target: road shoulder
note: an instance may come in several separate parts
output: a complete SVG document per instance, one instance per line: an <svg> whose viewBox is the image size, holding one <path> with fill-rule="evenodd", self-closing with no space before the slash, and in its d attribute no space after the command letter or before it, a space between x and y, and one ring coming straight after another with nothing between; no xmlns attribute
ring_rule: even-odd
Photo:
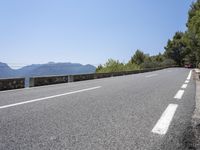
<svg viewBox="0 0 200 150"><path fill-rule="evenodd" d="M196 149L200 149L200 71L199 69L195 69L194 73L195 72L196 88L196 98L195 96L196 101L196 105L194 113L192 119L192 123L194 138L195 142L194 144Z"/></svg>
<svg viewBox="0 0 200 150"><path fill-rule="evenodd" d="M199 69L195 69L193 72L193 77L195 81L196 79L196 88L195 105L195 109L191 120L191 124L187 129L185 132L184 137L183 144L184 142L185 148L195 150L199 150L200 148L200 71Z"/></svg>

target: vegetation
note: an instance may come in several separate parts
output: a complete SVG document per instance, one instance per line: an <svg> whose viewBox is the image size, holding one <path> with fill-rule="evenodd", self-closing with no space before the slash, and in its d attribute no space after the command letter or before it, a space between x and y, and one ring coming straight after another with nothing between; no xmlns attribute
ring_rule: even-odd
<svg viewBox="0 0 200 150"><path fill-rule="evenodd" d="M176 32L172 39L169 39L166 46L165 45L165 50L163 54L159 53L158 55L153 56L149 56L149 54L144 54L144 52L140 50L136 50L135 54L132 56L128 63L122 63L117 60L110 59L103 65L99 65L96 70L96 72L111 72L128 71L140 69L151 68L163 67L170 66L174 65L183 66L186 64L190 64L194 67L199 67L200 69L200 0L198 0L192 4L190 9L188 13L188 22L186 23L187 29L185 32L179 32L181 31Z"/></svg>
<svg viewBox="0 0 200 150"><path fill-rule="evenodd" d="M165 59L163 55L159 53L158 55L154 56L150 56L146 54L139 50L137 50L134 55L133 55L128 63L122 63L117 60L110 59L103 65L99 65L96 70L97 73L105 73L112 72L129 71L143 69L154 68L161 67L165 67L173 65L175 65L175 61L171 59Z"/></svg>
<svg viewBox="0 0 200 150"><path fill-rule="evenodd" d="M200 62L200 0L197 0L196 2L192 4L188 14L188 21L186 25L187 27L187 31L183 32L176 32L172 40L169 40L166 47L165 48L165 56L174 60L178 65L182 66L185 64L191 64L195 67L197 67Z"/></svg>
<svg viewBox="0 0 200 150"><path fill-rule="evenodd" d="M121 63L117 60L118 61L111 59L109 59L103 66L101 65L98 66L96 70L96 72L101 73L117 72L122 71L127 71L136 70L140 69L139 65L130 62L126 64L122 63Z"/></svg>

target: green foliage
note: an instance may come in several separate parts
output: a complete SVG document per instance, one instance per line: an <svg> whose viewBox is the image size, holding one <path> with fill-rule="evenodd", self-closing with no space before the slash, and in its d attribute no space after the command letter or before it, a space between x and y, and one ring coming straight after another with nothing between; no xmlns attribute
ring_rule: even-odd
<svg viewBox="0 0 200 150"><path fill-rule="evenodd" d="M96 71L97 73L101 73L114 72L123 71L124 64L119 62L118 60L109 59L102 67L102 65L98 66Z"/></svg>
<svg viewBox="0 0 200 150"><path fill-rule="evenodd" d="M145 69L152 68L156 68L161 67L161 64L159 62L155 61L145 61L142 65L141 63L141 67Z"/></svg>
<svg viewBox="0 0 200 150"><path fill-rule="evenodd" d="M158 55L152 56L147 55L149 54L145 54L140 50L136 50L135 54L131 57L130 61L126 64L121 63L118 61L111 59L109 59L107 63L102 66L102 65L98 66L96 72L113 72L126 71L130 71L138 69L152 68L163 67L167 67L177 65L182 66L185 64L191 64L194 66L198 66L200 69L200 0L197 0L196 2L191 5L191 8L188 13L188 20L187 24L186 24L188 28L186 32L176 32L172 39L168 41L166 47L165 45L165 50L164 55L160 53Z"/></svg>
<svg viewBox="0 0 200 150"><path fill-rule="evenodd" d="M184 33L180 32L176 32L172 40L168 40L167 46L165 48L165 54L163 54L167 57L165 58L172 59L177 63L177 64L181 66L182 65L184 64L184 52L187 47L187 45L184 40Z"/></svg>
<svg viewBox="0 0 200 150"><path fill-rule="evenodd" d="M192 4L191 8L188 13L188 21L186 25L187 25L188 29L185 33L177 32L173 38L172 40L169 40L167 45L165 48L166 51L165 52L166 57L169 58L173 59L177 64L182 66L185 64L192 64L193 66L197 66L197 65L200 61L200 0L197 0L196 2Z"/></svg>
<svg viewBox="0 0 200 150"><path fill-rule="evenodd" d="M200 61L200 0L197 0L195 4L194 2L189 12L189 16L187 25L188 29L188 36L189 44L188 44L191 50L192 56L195 56L196 63L197 65Z"/></svg>
<svg viewBox="0 0 200 150"><path fill-rule="evenodd" d="M100 72L103 68L104 67L100 64L96 69L96 72Z"/></svg>
<svg viewBox="0 0 200 150"><path fill-rule="evenodd" d="M165 58L164 57L160 52L159 54L151 57L152 61L161 62L163 62Z"/></svg>
<svg viewBox="0 0 200 150"><path fill-rule="evenodd" d="M121 63L117 60L109 59L103 66L101 65L98 66L96 70L97 73L104 73L115 72L128 71L137 70L141 68L139 66L135 64L130 62L126 64Z"/></svg>
<svg viewBox="0 0 200 150"><path fill-rule="evenodd" d="M128 63L124 65L124 71L129 71L138 70L142 68L140 66L136 64L131 62L130 60Z"/></svg>
<svg viewBox="0 0 200 150"><path fill-rule="evenodd" d="M160 55L152 56L151 56L149 60L145 61L142 65L141 63L141 66L143 69L153 68L164 67L168 67L176 65L176 62L174 60L170 59L165 59L164 56L159 54ZM158 59L158 58L162 58L163 59Z"/></svg>
<svg viewBox="0 0 200 150"><path fill-rule="evenodd" d="M132 58L131 57L131 62L137 64L137 65L141 65L145 60L146 57L144 53L140 50L136 50L136 51Z"/></svg>
<svg viewBox="0 0 200 150"><path fill-rule="evenodd" d="M191 8L188 13L189 18L188 19L187 28L191 22L191 20L195 15L196 17L196 12L200 10L200 0L197 0L196 2L191 5Z"/></svg>
<svg viewBox="0 0 200 150"><path fill-rule="evenodd" d="M162 67L167 67L176 65L176 62L172 59L165 59L161 64Z"/></svg>
<svg viewBox="0 0 200 150"><path fill-rule="evenodd" d="M176 32L172 40L169 40L166 47L165 48L165 54L166 58L169 58L174 60L178 65L182 66L185 64L192 64L193 66L197 66L197 65L200 61L200 0L197 0L196 2L191 5L191 8L188 13L188 21L186 25L187 25L188 29L185 33L180 32Z"/></svg>
<svg viewBox="0 0 200 150"><path fill-rule="evenodd" d="M122 71L124 66L124 64L119 62L118 60L109 59L107 63L106 61L105 68L106 68L108 72L113 72Z"/></svg>
<svg viewBox="0 0 200 150"><path fill-rule="evenodd" d="M141 51L136 51L135 53L128 63L121 63L117 60L110 59L103 65L99 65L96 70L97 73L106 73L113 72L130 71L142 69L154 68L163 67L168 67L173 65L176 63L171 59L165 59L165 58L160 52L159 54L154 56L144 55L145 54ZM135 63L137 59L138 60L140 61L139 65ZM133 57L136 56L138 57ZM139 59L140 58L141 58L143 59ZM142 57L139 57L140 56Z"/></svg>

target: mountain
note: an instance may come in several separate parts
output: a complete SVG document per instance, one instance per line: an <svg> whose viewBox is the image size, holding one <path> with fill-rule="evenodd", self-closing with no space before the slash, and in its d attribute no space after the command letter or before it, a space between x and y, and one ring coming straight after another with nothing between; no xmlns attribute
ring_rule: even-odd
<svg viewBox="0 0 200 150"><path fill-rule="evenodd" d="M4 78L11 77L15 76L15 74L14 70L9 67L6 63L1 63L0 61L0 78Z"/></svg>
<svg viewBox="0 0 200 150"><path fill-rule="evenodd" d="M17 77L25 77L42 76L61 75L68 75L79 74L94 73L96 69L94 66L90 65L84 65L77 63L59 63L49 62L51 63L43 64L35 64L26 66L19 69L15 69L15 70L9 67L8 65L4 63L0 63L0 78Z"/></svg>

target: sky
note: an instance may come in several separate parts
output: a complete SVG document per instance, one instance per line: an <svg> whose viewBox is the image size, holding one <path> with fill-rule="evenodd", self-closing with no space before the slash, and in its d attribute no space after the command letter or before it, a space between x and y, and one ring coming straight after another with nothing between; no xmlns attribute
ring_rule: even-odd
<svg viewBox="0 0 200 150"><path fill-rule="evenodd" d="M169 39L171 39L176 31L186 31L187 13L193 0L167 0L163 1L159 0L0 0L0 62L8 63L12 68L16 68L31 64L40 64L50 62L68 62L97 65L105 63L109 58L116 59L124 63L128 61L137 49L141 49L145 53L152 55L164 52L164 47Z"/></svg>

